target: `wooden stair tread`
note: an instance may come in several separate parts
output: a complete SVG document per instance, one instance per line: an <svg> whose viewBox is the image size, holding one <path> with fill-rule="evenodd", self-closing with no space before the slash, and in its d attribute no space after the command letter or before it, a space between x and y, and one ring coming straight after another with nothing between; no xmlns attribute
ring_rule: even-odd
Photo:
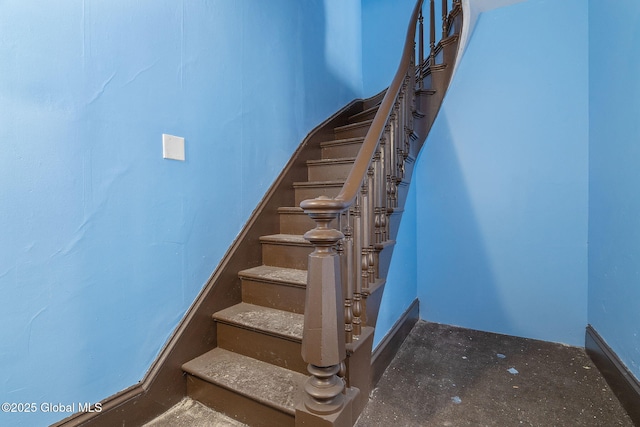
<svg viewBox="0 0 640 427"><path fill-rule="evenodd" d="M424 75L428 75L432 73L433 72L439 72L443 71L447 68L447 64L433 64L424 69L423 72Z"/></svg>
<svg viewBox="0 0 640 427"><path fill-rule="evenodd" d="M240 278L253 279L251 280L271 283L281 283L305 287L307 282L307 271L303 270L288 268L263 265L260 266L244 270L238 273Z"/></svg>
<svg viewBox="0 0 640 427"><path fill-rule="evenodd" d="M422 89L418 89L415 91L416 95L423 95L421 94L428 95L432 95L436 94L437 91L435 89L425 88L420 88Z"/></svg>
<svg viewBox="0 0 640 427"><path fill-rule="evenodd" d="M374 120L367 120L359 122L358 122L345 125L334 128L337 132L355 128L366 127L370 126L373 121Z"/></svg>
<svg viewBox="0 0 640 427"><path fill-rule="evenodd" d="M378 110L380 103L376 105L366 109L359 113L357 113L349 117L350 122L351 121L356 121L361 117L365 117L371 113Z"/></svg>
<svg viewBox="0 0 640 427"><path fill-rule="evenodd" d="M446 37L441 39L439 42L440 45L447 45L458 41L459 37L459 35L457 34L451 34Z"/></svg>
<svg viewBox="0 0 640 427"><path fill-rule="evenodd" d="M203 380L235 392L291 415L295 415L295 400L298 395L298 391L307 378L305 375L283 368L219 348L216 348L186 363L182 367L184 371Z"/></svg>
<svg viewBox="0 0 640 427"><path fill-rule="evenodd" d="M283 206L285 207L280 207L277 209L278 213L291 214L304 214L304 210L300 207L296 206Z"/></svg>
<svg viewBox="0 0 640 427"><path fill-rule="evenodd" d="M364 141L364 137L355 137L351 138L335 139L321 142L320 145L323 148L328 147L326 146L341 145L346 144L361 143Z"/></svg>
<svg viewBox="0 0 640 427"><path fill-rule="evenodd" d="M216 411L201 403L188 397L186 397L182 400L162 414L151 421L143 425L143 427L166 427L189 426L250 427L243 423Z"/></svg>
<svg viewBox="0 0 640 427"><path fill-rule="evenodd" d="M331 164L348 163L352 163L355 161L355 157L345 157L345 158L323 159L319 159L309 160L305 163L308 165L320 165Z"/></svg>
<svg viewBox="0 0 640 427"><path fill-rule="evenodd" d="M302 341L304 315L257 305L249 304L243 302L217 312L212 316L216 321L251 330L296 341Z"/></svg>
<svg viewBox="0 0 640 427"><path fill-rule="evenodd" d="M290 245L307 246L311 246L311 243L305 239L302 235L288 234L276 234L272 235L261 236L260 239L261 243L284 244Z"/></svg>
<svg viewBox="0 0 640 427"><path fill-rule="evenodd" d="M307 187L330 186L340 186L344 185L344 180L331 180L329 181L310 181L298 182L294 182L293 186L296 187Z"/></svg>

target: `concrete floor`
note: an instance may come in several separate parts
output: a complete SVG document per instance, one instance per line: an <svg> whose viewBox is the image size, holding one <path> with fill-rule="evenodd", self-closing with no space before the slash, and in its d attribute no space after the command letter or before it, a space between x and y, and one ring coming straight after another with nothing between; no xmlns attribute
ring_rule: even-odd
<svg viewBox="0 0 640 427"><path fill-rule="evenodd" d="M428 426L633 426L632 422L604 380L583 349L545 342L470 330L420 321L416 325L372 393L372 399L357 422L356 427L395 426L399 427Z"/></svg>
<svg viewBox="0 0 640 427"><path fill-rule="evenodd" d="M420 321L416 325L372 393L372 397L355 427L504 426L576 427L585 426L633 426L632 422L604 380L583 349L545 342L483 332ZM169 411L146 426L151 427L240 427L245 425L220 414L190 399L185 399Z"/></svg>

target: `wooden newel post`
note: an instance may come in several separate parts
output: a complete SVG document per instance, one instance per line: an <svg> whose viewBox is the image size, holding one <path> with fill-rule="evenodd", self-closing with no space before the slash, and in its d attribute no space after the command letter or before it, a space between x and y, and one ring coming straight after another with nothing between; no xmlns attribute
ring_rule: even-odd
<svg viewBox="0 0 640 427"><path fill-rule="evenodd" d="M304 361L308 363L308 370L311 375L305 384L303 402L307 410L315 414L324 415L334 414L341 410L345 404L344 381L337 375L346 356L343 294L341 284L340 261L334 246L344 237L340 231L330 228L329 224L340 215L343 209L342 203L325 197L302 202L301 206L316 223L316 227L303 236L314 245L314 251L308 257L308 274L302 346L302 356Z"/></svg>

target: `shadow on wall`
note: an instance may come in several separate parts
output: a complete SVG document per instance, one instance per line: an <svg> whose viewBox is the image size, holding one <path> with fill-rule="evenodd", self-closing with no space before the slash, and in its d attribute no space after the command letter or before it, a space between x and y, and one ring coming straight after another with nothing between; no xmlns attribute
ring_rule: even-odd
<svg viewBox="0 0 640 427"><path fill-rule="evenodd" d="M326 118L347 102L363 96L362 84L361 43L360 5L353 3L340 3L329 0L300 2L303 17L298 22L298 37L301 42L301 49L304 55L303 67L300 76L304 89L300 94L304 99L303 105L306 116L316 118L305 131L306 133L319 122L316 117ZM337 105L332 111L323 110L319 111L319 107L329 104ZM335 98L347 101L342 104L335 104Z"/></svg>
<svg viewBox="0 0 640 427"><path fill-rule="evenodd" d="M418 162L418 238L419 292L426 319L476 329L575 345L583 345L587 302L588 112L588 24L587 4L576 0L553 4L543 0L531 0L481 14L479 20ZM540 63L553 63L555 67L531 67ZM557 32L540 32L539 28L555 28Z"/></svg>
<svg viewBox="0 0 640 427"><path fill-rule="evenodd" d="M417 164L426 164L425 167L418 167L416 181L419 198L417 215L418 255L418 293L421 303L421 318L435 322L491 331L511 323L511 319L504 309L504 301L495 285L497 273L493 270L486 242L471 199L452 131L447 125L446 114L441 110L438 120L442 125L434 127L417 160ZM437 159L438 167L430 167L430 159Z"/></svg>

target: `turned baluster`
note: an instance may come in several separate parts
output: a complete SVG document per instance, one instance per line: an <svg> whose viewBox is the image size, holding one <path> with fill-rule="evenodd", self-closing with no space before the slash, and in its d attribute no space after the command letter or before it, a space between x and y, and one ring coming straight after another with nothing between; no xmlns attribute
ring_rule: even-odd
<svg viewBox="0 0 640 427"><path fill-rule="evenodd" d="M343 289L344 306L345 336L345 342L350 344L353 340L352 327L352 313L351 309L352 301L352 288L349 277L350 272L349 261L349 257L350 247L352 243L351 236L351 227L349 221L349 212L348 210L339 216L339 225L338 229L343 231L344 238L339 241L337 245L337 252L340 260L341 276L341 281Z"/></svg>
<svg viewBox="0 0 640 427"><path fill-rule="evenodd" d="M374 168L372 164L368 170L367 177L368 185L367 183L368 191L368 214L369 218L368 237L366 244L369 249L368 254L368 277L366 290L368 289L375 279L374 270L375 272L375 259L374 255L375 251L374 247L375 239L375 230L374 225L375 213L375 198L374 175Z"/></svg>
<svg viewBox="0 0 640 427"><path fill-rule="evenodd" d="M353 275L354 285L352 310L353 316L352 325L353 323L353 335L356 337L361 334L362 321L361 323L362 307L361 292L363 285L362 286L361 262L363 251L361 243L363 231L362 216L362 203L361 194L357 195L353 209L354 213L354 228L353 232L354 252L353 264L354 268Z"/></svg>
<svg viewBox="0 0 640 427"><path fill-rule="evenodd" d="M447 37L448 33L448 0L442 0L442 37L443 39Z"/></svg>
<svg viewBox="0 0 640 427"><path fill-rule="evenodd" d="M430 0L430 61L430 65L432 68L435 63L435 0Z"/></svg>
<svg viewBox="0 0 640 427"><path fill-rule="evenodd" d="M418 52L419 62L418 69L419 87L421 90L424 86L423 82L422 67L424 63L424 29L422 7L419 12L419 25Z"/></svg>

